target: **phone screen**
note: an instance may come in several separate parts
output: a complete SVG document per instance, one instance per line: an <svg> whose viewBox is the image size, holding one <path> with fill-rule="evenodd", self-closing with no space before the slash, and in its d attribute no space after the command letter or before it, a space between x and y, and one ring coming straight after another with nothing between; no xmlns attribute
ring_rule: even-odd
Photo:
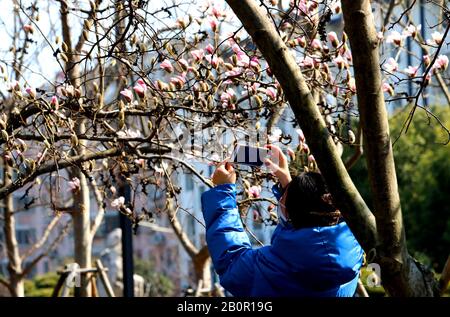
<svg viewBox="0 0 450 317"><path fill-rule="evenodd" d="M248 146L246 145L237 145L235 148L233 153L231 157L231 162L238 164L242 164L252 166L262 166L268 154L269 150L265 148Z"/></svg>

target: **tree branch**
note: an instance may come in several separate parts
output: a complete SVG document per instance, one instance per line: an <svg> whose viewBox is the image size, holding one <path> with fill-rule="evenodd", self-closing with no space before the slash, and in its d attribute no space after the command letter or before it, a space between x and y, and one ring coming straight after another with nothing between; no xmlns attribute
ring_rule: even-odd
<svg viewBox="0 0 450 317"><path fill-rule="evenodd" d="M21 256L22 261L26 262L25 261L26 258L33 254L36 250L40 248L45 244L48 239L51 232L60 220L61 216L60 214L56 214L48 225L44 231L43 235L39 241L37 242Z"/></svg>

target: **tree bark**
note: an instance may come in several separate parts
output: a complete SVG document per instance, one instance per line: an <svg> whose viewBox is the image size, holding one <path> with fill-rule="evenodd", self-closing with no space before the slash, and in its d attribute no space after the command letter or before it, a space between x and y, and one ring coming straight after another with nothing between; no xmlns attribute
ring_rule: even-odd
<svg viewBox="0 0 450 317"><path fill-rule="evenodd" d="M5 206L4 209L4 231L6 250L8 260L9 288L12 297L24 297L24 284L22 272L22 262L19 251L19 247L17 242L14 213L13 215L14 208L13 199L13 195L11 193L5 197L4 202ZM10 176L12 175L12 168L4 164L4 173L3 177L5 186L9 185L11 182Z"/></svg>
<svg viewBox="0 0 450 317"><path fill-rule="evenodd" d="M374 205L373 211L376 219L379 243L377 250L377 260L381 267L381 278L388 293L393 296L433 296L435 291L433 283L424 278L424 272L408 254L404 229L392 147L387 114L382 87L382 81L379 63L379 54L377 34L369 0L360 1L342 0L342 6L345 24L345 30L349 38L352 52L357 94L358 108L363 129L364 145Z"/></svg>
<svg viewBox="0 0 450 317"><path fill-rule="evenodd" d="M80 269L91 268L91 260L92 242L90 228L90 199L89 190L86 178L80 168L72 169L71 177L77 177L80 181L80 190L74 196L74 206L72 215L74 232L74 260L80 267ZM84 41L81 36L75 48L72 44L70 28L68 20L68 8L65 2L61 2L61 16L63 39L68 48L67 56L68 60L65 66L65 70L71 84L76 88L80 88L80 73L77 55L81 49ZM82 274L80 281L80 296L85 297L91 297L90 274ZM86 132L84 119L77 120L76 131L77 136ZM77 155L85 155L85 141L80 141L80 144L76 147Z"/></svg>
<svg viewBox="0 0 450 317"><path fill-rule="evenodd" d="M226 0L240 20L267 61L273 73L278 80L294 113L297 120L303 131L314 156L336 202L353 232L363 247L368 252L376 247L376 228L375 219L353 183L344 165L312 95L300 70L289 50L278 34L273 24L254 0Z"/></svg>

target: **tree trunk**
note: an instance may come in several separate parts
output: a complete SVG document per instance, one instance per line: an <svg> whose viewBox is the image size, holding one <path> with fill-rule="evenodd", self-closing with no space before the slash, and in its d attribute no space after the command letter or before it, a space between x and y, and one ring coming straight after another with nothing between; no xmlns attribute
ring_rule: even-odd
<svg viewBox="0 0 450 317"><path fill-rule="evenodd" d="M91 268L91 256L92 246L90 218L90 199L89 190L85 176L79 167L71 172L71 177L77 177L80 181L80 189L78 193L74 194L74 206L72 215L74 228L74 256L75 262L79 265L81 269L86 268ZM77 49L81 49L83 41L80 38L74 49L72 42L70 26L68 20L68 8L65 2L61 2L61 16L63 39L68 48L67 56L68 60L65 66L66 72L71 84L76 88L80 88L80 73L78 55ZM88 298L91 294L90 278L89 274L81 275L80 296ZM81 135L85 133L85 123L83 119L76 121L76 134ZM86 142L80 141L76 149L78 155L83 155L85 152Z"/></svg>
<svg viewBox="0 0 450 317"><path fill-rule="evenodd" d="M74 261L82 268L91 268L91 263L92 241L90 231L90 207L89 192L85 176L81 173L77 173L77 176L80 180L81 191L75 195L76 209L75 207L72 214L74 233ZM91 288L88 274L81 275L80 284L80 296L85 297L89 297L91 294Z"/></svg>
<svg viewBox="0 0 450 317"><path fill-rule="evenodd" d="M369 176L374 204L374 214L376 218L379 242L377 249L377 260L381 267L381 279L389 294L393 296L433 296L437 289L432 279L424 278L425 273L408 254L405 236L392 147L387 114L382 87L377 34L369 0L360 1L344 0L342 6L345 24L345 30L349 38L352 52L360 119L363 129L365 155L368 167Z"/></svg>
<svg viewBox="0 0 450 317"><path fill-rule="evenodd" d="M203 288L212 288L211 267L210 269L211 260L207 245L205 245L192 259L195 273L196 277L196 284L198 284L198 280L202 280Z"/></svg>
<svg viewBox="0 0 450 317"><path fill-rule="evenodd" d="M7 256L8 260L9 288L12 297L24 297L24 283L22 273L22 261L19 252L19 247L17 242L14 213L13 215L14 208L13 199L13 194L6 195L4 202L5 205L4 210L4 232ZM11 184L11 182L12 168L7 165L5 161L4 168L4 185L7 186Z"/></svg>

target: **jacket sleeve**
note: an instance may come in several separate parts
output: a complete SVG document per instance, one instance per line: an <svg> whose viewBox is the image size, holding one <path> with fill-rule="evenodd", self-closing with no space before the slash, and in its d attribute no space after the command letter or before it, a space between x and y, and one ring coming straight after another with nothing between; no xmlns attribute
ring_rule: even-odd
<svg viewBox="0 0 450 317"><path fill-rule="evenodd" d="M235 184L224 184L215 187L202 194L202 209L204 217L206 229L206 240L215 270L219 275L222 286L235 296L250 296L251 289L253 282L253 276L255 256L255 252L252 248L248 237L243 227L239 214L237 206Z"/></svg>

